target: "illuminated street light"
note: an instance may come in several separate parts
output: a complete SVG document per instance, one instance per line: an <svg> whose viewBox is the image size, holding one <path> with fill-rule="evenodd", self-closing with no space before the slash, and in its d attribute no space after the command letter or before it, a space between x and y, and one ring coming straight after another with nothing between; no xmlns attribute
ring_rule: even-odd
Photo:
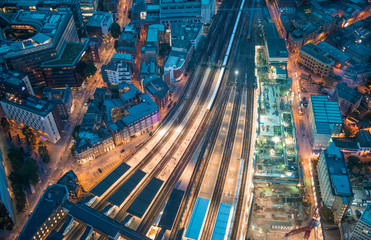
<svg viewBox="0 0 371 240"><path fill-rule="evenodd" d="M239 73L239 71L237 69L235 72L235 75L238 75Z"/></svg>

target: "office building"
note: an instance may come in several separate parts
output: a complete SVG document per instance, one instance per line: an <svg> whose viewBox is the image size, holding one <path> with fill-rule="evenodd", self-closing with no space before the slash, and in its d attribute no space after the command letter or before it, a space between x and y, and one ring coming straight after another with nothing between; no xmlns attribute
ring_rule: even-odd
<svg viewBox="0 0 371 240"><path fill-rule="evenodd" d="M86 30L89 37L96 37L100 38L108 34L112 23L114 22L113 15L112 13L97 11L98 12L94 12L94 14L88 18L86 25Z"/></svg>
<svg viewBox="0 0 371 240"><path fill-rule="evenodd" d="M340 110L337 102L329 101L327 96L317 95L311 95L309 100L308 107L309 119L311 124L312 136L312 143L314 149L319 149L327 147L329 141L331 137L336 135L340 133L343 124Z"/></svg>
<svg viewBox="0 0 371 240"><path fill-rule="evenodd" d="M345 153L346 153L357 156L370 156L371 154L371 134L369 130L362 130L358 132L357 132L355 136L354 137L350 137L344 138L345 137L337 138L332 138L332 140L338 148L339 147ZM361 158L361 161L366 160L368 158ZM371 162L371 157L370 160Z"/></svg>
<svg viewBox="0 0 371 240"><path fill-rule="evenodd" d="M13 222L15 222L15 217L13 208L12 204L12 200L10 196L8 183L7 180L7 174L5 171L1 150L0 151L0 204L4 205L4 206L6 210Z"/></svg>
<svg viewBox="0 0 371 240"><path fill-rule="evenodd" d="M83 17L81 12L80 1L84 0L21 0L23 1L17 0L4 0L0 2L0 8L1 12L8 13L14 13L19 10L26 11L43 11L64 12L68 11L72 12L74 23L78 32L81 37L85 32L85 27Z"/></svg>
<svg viewBox="0 0 371 240"><path fill-rule="evenodd" d="M315 74L321 77L325 77L330 75L333 73L333 69L335 62L331 59L328 56L328 52L324 51L323 50L312 43L308 43L300 48L299 56L298 59L298 63L305 68L309 70Z"/></svg>
<svg viewBox="0 0 371 240"><path fill-rule="evenodd" d="M357 87L353 88L349 87L346 83L338 83L336 86L334 94L334 99L338 102L340 109L342 115L345 116L353 112L359 107L362 100L363 96L359 91L358 93Z"/></svg>
<svg viewBox="0 0 371 240"><path fill-rule="evenodd" d="M55 105L58 113L63 121L69 118L72 112L73 102L71 88L67 87L68 88L51 89L53 88L45 88L42 94L42 98L47 100L51 103Z"/></svg>
<svg viewBox="0 0 371 240"><path fill-rule="evenodd" d="M43 194L40 198L27 221L19 236L18 240L28 240L32 239L39 240L45 239L58 225L57 223L61 221L65 217L67 213L63 208L63 204L69 200L67 186L59 184L55 184L46 188Z"/></svg>
<svg viewBox="0 0 371 240"><path fill-rule="evenodd" d="M137 79L141 80L148 76L155 75L158 73L158 66L156 60L157 59L150 59L146 61L144 61L142 62L139 74L139 78Z"/></svg>
<svg viewBox="0 0 371 240"><path fill-rule="evenodd" d="M90 38L88 44L90 49L91 55L92 53L92 58L94 62L100 62L102 57L103 49L102 44L103 42L101 38Z"/></svg>
<svg viewBox="0 0 371 240"><path fill-rule="evenodd" d="M360 84L366 82L371 76L371 63L360 63L362 64L358 64L352 65L344 69L344 74L342 77L343 80L348 83L353 84Z"/></svg>
<svg viewBox="0 0 371 240"><path fill-rule="evenodd" d="M353 195L347 170L345 160L343 154L340 150L340 148L336 147L334 143L330 142L329 146L321 152L318 163L318 167L317 169L320 189L321 195L322 200L325 206L332 210L334 217L335 223L339 223L342 219L345 213L351 204L353 199Z"/></svg>
<svg viewBox="0 0 371 240"><path fill-rule="evenodd" d="M2 26L2 31L4 38L0 41L2 44L0 57L3 59L9 69L21 73L27 74L33 87L34 86L45 82L40 65L44 62L56 59L62 55L66 42L78 42L77 32L71 12L67 11L55 12L57 11L19 11L13 14L12 20L4 20L6 24ZM18 24L22 21L22 25Z"/></svg>
<svg viewBox="0 0 371 240"><path fill-rule="evenodd" d="M85 80L88 76L87 68L94 63L93 62L92 55L89 48L88 49L88 44L72 43L66 44L60 57L57 59L41 63L41 67L46 84L48 87L57 88L65 87L67 85L70 87L80 87Z"/></svg>
<svg viewBox="0 0 371 240"><path fill-rule="evenodd" d="M34 93L31 85L27 75L26 75L12 71L3 71L5 72L0 72L0 98L4 98L8 92L9 93L15 95L21 95L25 96L29 94L30 95L34 95Z"/></svg>
<svg viewBox="0 0 371 240"><path fill-rule="evenodd" d="M360 219L358 221L351 235L350 240L364 240L371 239L371 204L368 204L364 210L362 215Z"/></svg>
<svg viewBox="0 0 371 240"><path fill-rule="evenodd" d="M128 63L128 62L121 60L122 61L112 60L106 65L101 66L101 72L103 80L111 85L118 85L122 83L129 84L131 84L132 70L131 64Z"/></svg>
<svg viewBox="0 0 371 240"><path fill-rule="evenodd" d="M81 9L81 13L85 21L95 13L98 7L98 0L78 0L80 4Z"/></svg>
<svg viewBox="0 0 371 240"><path fill-rule="evenodd" d="M2 107L8 119L15 123L28 126L32 128L35 132L37 134L55 144L61 137L62 125L60 117L54 104L50 103L47 101L33 96L19 97L14 95L8 94L5 98L0 101Z"/></svg>
<svg viewBox="0 0 371 240"><path fill-rule="evenodd" d="M156 103L160 109L164 109L167 107L169 100L169 88L167 84L159 77L157 75L153 75L147 77L142 80L142 88Z"/></svg>

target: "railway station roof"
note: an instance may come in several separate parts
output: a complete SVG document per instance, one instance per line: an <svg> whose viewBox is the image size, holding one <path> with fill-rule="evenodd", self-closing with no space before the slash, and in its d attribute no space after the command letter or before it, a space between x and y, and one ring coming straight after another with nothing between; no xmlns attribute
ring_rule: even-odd
<svg viewBox="0 0 371 240"><path fill-rule="evenodd" d="M107 201L117 206L120 206L124 201L127 197L137 185L143 178L146 174L146 173L140 170L137 170L128 180L123 183L119 189L115 192L113 194Z"/></svg>
<svg viewBox="0 0 371 240"><path fill-rule="evenodd" d="M211 240L225 239L224 238L224 237L226 233L228 222L229 217L231 209L231 204L221 203L219 209L215 225L212 236Z"/></svg>
<svg viewBox="0 0 371 240"><path fill-rule="evenodd" d="M159 226L164 229L170 230L171 229L175 219L178 210L182 199L185 192L177 189L174 189L171 194L165 208L160 221Z"/></svg>
<svg viewBox="0 0 371 240"><path fill-rule="evenodd" d="M191 217L190 221L187 228L185 235L185 237L193 239L198 239L201 229L206 213L209 203L209 199L201 198L197 198Z"/></svg>
<svg viewBox="0 0 371 240"><path fill-rule="evenodd" d="M104 192L108 190L108 188L112 186L130 167L130 166L125 163L122 163L99 183L90 191L93 194L97 196L101 196Z"/></svg>
<svg viewBox="0 0 371 240"><path fill-rule="evenodd" d="M141 240L143 239L147 240L148 238L120 224L114 220L99 212L98 212L91 208L84 205L76 204L71 204L68 206L69 210L69 214L81 221L94 228L94 230L101 234L105 234L110 238L114 238L122 234L126 239Z"/></svg>
<svg viewBox="0 0 371 240"><path fill-rule="evenodd" d="M143 216L150 204L156 195L158 191L163 183L163 181L159 179L155 178L152 178L151 180L138 196L130 206L127 212L131 214L140 218Z"/></svg>

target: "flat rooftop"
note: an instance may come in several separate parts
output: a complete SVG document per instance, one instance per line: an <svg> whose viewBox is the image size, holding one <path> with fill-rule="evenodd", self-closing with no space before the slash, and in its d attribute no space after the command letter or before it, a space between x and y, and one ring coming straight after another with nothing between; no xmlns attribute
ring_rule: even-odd
<svg viewBox="0 0 371 240"><path fill-rule="evenodd" d="M325 159L331 183L333 193L337 196L352 196L352 191L348 174L345 161L343 154L340 150L340 148L336 147L334 143L330 142L329 146L323 152Z"/></svg>
<svg viewBox="0 0 371 240"><path fill-rule="evenodd" d="M53 185L48 187L44 192L37 204L31 215L28 219L26 224L21 233L18 239L21 240L27 240L32 239L41 226L47 219L56 209L61 204L65 201L68 195L68 191L66 186L58 184Z"/></svg>
<svg viewBox="0 0 371 240"><path fill-rule="evenodd" d="M360 219L360 221L361 221L369 225L370 227L371 225L371 204L367 204L367 205Z"/></svg>
<svg viewBox="0 0 371 240"><path fill-rule="evenodd" d="M75 43L69 43L67 44L66 44L65 48L62 54L59 59L46 62L42 63L42 67L71 66L72 66L78 61L85 50L87 46L85 44Z"/></svg>
<svg viewBox="0 0 371 240"><path fill-rule="evenodd" d="M311 99L316 128L317 133L322 134L331 134L332 125L335 124L343 124L342 119L339 107L337 102L329 101L327 97L328 96L316 95L311 95Z"/></svg>
<svg viewBox="0 0 371 240"><path fill-rule="evenodd" d="M148 115L157 111L159 111L159 109L156 103L146 94L142 94L141 96L142 102L138 104L135 105L127 110L129 114L129 115L122 117L121 120L128 126L142 118Z"/></svg>
<svg viewBox="0 0 371 240"><path fill-rule="evenodd" d="M308 43L300 48L301 50L302 51L322 62L328 65L333 63L335 62L327 57L328 53L315 45L312 43Z"/></svg>
<svg viewBox="0 0 371 240"><path fill-rule="evenodd" d="M55 105L46 100L38 98L34 96L21 97L7 96L6 98L1 100L2 101L6 103L17 107L33 113L40 116L44 117L50 113L53 109Z"/></svg>

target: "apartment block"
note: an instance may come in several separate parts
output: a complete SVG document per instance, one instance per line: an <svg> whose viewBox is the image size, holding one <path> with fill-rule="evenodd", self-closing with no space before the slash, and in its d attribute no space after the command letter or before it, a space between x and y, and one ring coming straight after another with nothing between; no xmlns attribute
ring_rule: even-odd
<svg viewBox="0 0 371 240"><path fill-rule="evenodd" d="M102 65L101 72L103 80L111 85L118 85L122 83L129 84L131 84L132 70L131 64L128 63L128 62L121 60L122 61L112 60L106 65Z"/></svg>
<svg viewBox="0 0 371 240"><path fill-rule="evenodd" d="M340 109L340 110L343 116L347 116L349 114L353 112L359 107L363 97L363 94L359 93L356 87L355 88L347 87L349 86L345 83L338 83L336 86L334 94L334 99L338 102Z"/></svg>
<svg viewBox="0 0 371 240"><path fill-rule="evenodd" d="M330 142L329 146L321 152L318 163L318 168L317 168L320 190L323 203L330 209L333 211L334 215L335 223L339 223L342 219L345 213L351 204L353 199L353 195L348 174L344 157L343 153L340 150L340 148L336 147L334 143Z"/></svg>
<svg viewBox="0 0 371 240"><path fill-rule="evenodd" d="M55 144L61 137L62 125L60 117L54 104L52 104L45 100L32 96L24 97L20 97L8 94L5 98L0 101L2 107L8 119L15 123L20 124L21 126L25 125L31 127L35 132L37 134Z"/></svg>

